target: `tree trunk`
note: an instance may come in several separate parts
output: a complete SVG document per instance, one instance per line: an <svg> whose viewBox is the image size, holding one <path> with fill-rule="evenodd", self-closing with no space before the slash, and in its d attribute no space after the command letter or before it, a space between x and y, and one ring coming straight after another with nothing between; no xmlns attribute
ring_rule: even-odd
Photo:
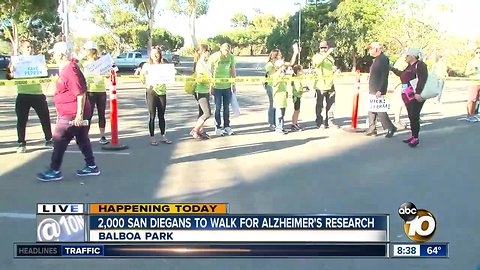
<svg viewBox="0 0 480 270"><path fill-rule="evenodd" d="M198 49L199 45L196 38L195 28L196 12L196 6L192 9L192 13L190 15L189 20L189 24L190 34L194 48L197 49Z"/></svg>
<svg viewBox="0 0 480 270"><path fill-rule="evenodd" d="M352 54L352 72L355 72L356 71L357 63L357 59L355 51L353 51Z"/></svg>
<svg viewBox="0 0 480 270"><path fill-rule="evenodd" d="M149 18L147 33L148 33L148 45L147 51L149 52L151 49L153 45L152 36L152 31L154 23L154 16L153 11L151 15Z"/></svg>

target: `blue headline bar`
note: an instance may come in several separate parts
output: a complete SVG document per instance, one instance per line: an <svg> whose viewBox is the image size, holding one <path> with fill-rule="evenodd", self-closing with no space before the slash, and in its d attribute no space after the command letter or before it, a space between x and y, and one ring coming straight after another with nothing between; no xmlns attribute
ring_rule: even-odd
<svg viewBox="0 0 480 270"><path fill-rule="evenodd" d="M337 215L232 215L199 216L188 216L130 215L94 215L89 217L91 230L140 229L164 229L199 230L387 230L387 215L359 215L355 216Z"/></svg>
<svg viewBox="0 0 480 270"><path fill-rule="evenodd" d="M420 257L448 257L448 244L421 244L420 247Z"/></svg>

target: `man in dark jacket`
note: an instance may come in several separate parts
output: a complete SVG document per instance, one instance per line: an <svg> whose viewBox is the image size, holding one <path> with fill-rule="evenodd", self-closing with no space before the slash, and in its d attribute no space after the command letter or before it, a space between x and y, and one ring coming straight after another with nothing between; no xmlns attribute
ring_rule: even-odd
<svg viewBox="0 0 480 270"><path fill-rule="evenodd" d="M374 95L378 97L385 96L387 91L388 83L388 78L390 69L390 65L388 57L383 53L382 46L379 42L372 42L368 47L370 55L375 58L370 68L369 89L369 94ZM385 137L389 138L392 137L397 130L389 118L387 112L373 112L369 111L369 127L366 134L368 136L377 136L376 124L377 116L379 118L383 128L388 131Z"/></svg>

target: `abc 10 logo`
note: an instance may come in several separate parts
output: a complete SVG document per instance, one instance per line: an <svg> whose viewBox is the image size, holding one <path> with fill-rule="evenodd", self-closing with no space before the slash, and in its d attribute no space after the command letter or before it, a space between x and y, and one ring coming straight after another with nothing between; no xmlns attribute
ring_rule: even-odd
<svg viewBox="0 0 480 270"><path fill-rule="evenodd" d="M399 207L398 212L399 216L404 220L404 231L407 237L413 241L418 242L426 242L432 238L436 230L436 220L432 213L424 209L419 209L411 202L405 202Z"/></svg>

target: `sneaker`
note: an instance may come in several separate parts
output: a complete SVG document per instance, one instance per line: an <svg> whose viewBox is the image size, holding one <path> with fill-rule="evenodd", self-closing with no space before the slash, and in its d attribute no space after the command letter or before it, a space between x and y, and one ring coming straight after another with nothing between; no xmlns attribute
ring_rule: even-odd
<svg viewBox="0 0 480 270"><path fill-rule="evenodd" d="M27 149L26 150L26 145L21 143L20 145L19 143L19 145L16 152L19 153L26 153Z"/></svg>
<svg viewBox="0 0 480 270"><path fill-rule="evenodd" d="M55 171L51 169L47 169L45 172L37 174L37 179L44 182L57 181L63 179L63 175L62 175L61 171Z"/></svg>
<svg viewBox="0 0 480 270"><path fill-rule="evenodd" d="M298 124L296 124L296 126L298 130L298 131L302 131L305 129Z"/></svg>
<svg viewBox="0 0 480 270"><path fill-rule="evenodd" d="M276 130L276 126L272 124L272 125L269 126L269 130L271 131L275 131Z"/></svg>
<svg viewBox="0 0 480 270"><path fill-rule="evenodd" d="M110 141L105 138L106 137L102 136L99 141L100 144L105 145L110 143Z"/></svg>
<svg viewBox="0 0 480 270"><path fill-rule="evenodd" d="M401 141L404 143L410 143L414 138L415 137L411 136L407 138Z"/></svg>
<svg viewBox="0 0 480 270"><path fill-rule="evenodd" d="M293 132L301 130L296 126L298 125L291 125L290 130Z"/></svg>
<svg viewBox="0 0 480 270"><path fill-rule="evenodd" d="M419 143L419 139L417 138L412 138L412 140L407 144L411 147L416 147Z"/></svg>
<svg viewBox="0 0 480 270"><path fill-rule="evenodd" d="M215 131L215 135L218 136L224 136L225 134L224 130L220 129L222 128L217 128L216 126Z"/></svg>
<svg viewBox="0 0 480 270"><path fill-rule="evenodd" d="M475 123L480 121L477 117L473 116L468 116L466 119L466 121L471 123Z"/></svg>
<svg viewBox="0 0 480 270"><path fill-rule="evenodd" d="M280 130L276 130L275 132L279 134L285 135L288 134L288 131L284 129Z"/></svg>
<svg viewBox="0 0 480 270"><path fill-rule="evenodd" d="M226 133L226 135L233 135L235 134L231 127L227 127L224 129L224 133Z"/></svg>
<svg viewBox="0 0 480 270"><path fill-rule="evenodd" d="M53 149L53 140L51 139L45 142L45 147L52 149Z"/></svg>
<svg viewBox="0 0 480 270"><path fill-rule="evenodd" d="M100 171L98 167L98 166L87 166L80 170L77 170L77 176L93 176L100 175Z"/></svg>
<svg viewBox="0 0 480 270"><path fill-rule="evenodd" d="M201 139L207 140L210 139L210 136L204 131L201 132L197 135L199 135Z"/></svg>

